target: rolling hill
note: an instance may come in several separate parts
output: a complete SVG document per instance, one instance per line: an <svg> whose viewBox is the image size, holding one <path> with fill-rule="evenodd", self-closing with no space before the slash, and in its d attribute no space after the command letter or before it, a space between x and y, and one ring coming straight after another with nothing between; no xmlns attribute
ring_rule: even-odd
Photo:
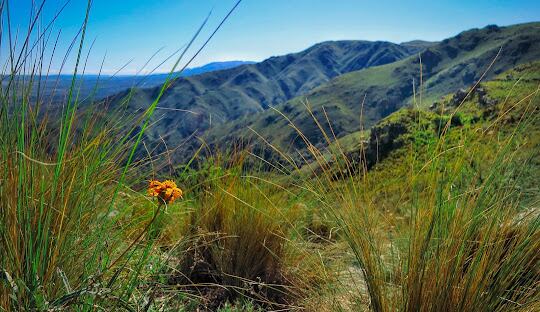
<svg viewBox="0 0 540 312"><path fill-rule="evenodd" d="M307 99L314 115L323 125L327 124L326 115L331 122L333 131L338 138L365 128L369 128L384 117L413 102L413 81L418 89L420 82L420 69L422 65L422 92L417 92L417 105L429 105L442 96L461 88L470 87L484 75L483 79L489 79L517 65L540 59L540 23L528 23L505 27L491 25L484 28L466 31L429 47L419 54L391 63L355 71L341 75L306 94L274 107L287 116L310 141L314 145L323 144L324 137L304 105ZM206 133L205 140L212 145L229 146L234 142L250 140L257 141L257 137L248 127L255 130L268 141L293 154L306 146L295 129L289 126L289 122L273 110L269 110L220 126L215 126ZM328 126L323 127L330 133Z"/></svg>
<svg viewBox="0 0 540 312"><path fill-rule="evenodd" d="M534 152L531 163L540 169L540 140L539 142L540 120L535 114L540 108L540 98L538 94L540 86L540 61L522 64L500 74L490 80L482 82L468 95L461 89L445 96L428 107L416 108L411 106L398 110L376 123L369 131L353 133L340 139L339 143L345 154L352 159L365 158L365 165L369 168L412 143L425 141L429 137L437 136L449 120L450 122L448 131L461 130L471 125L480 126L494 130L490 135L514 133L519 124L523 127L526 122L528 140L524 150L519 152ZM408 151L401 151L400 154L406 155ZM422 136L417 134L423 132ZM364 152L360 155L362 148Z"/></svg>
<svg viewBox="0 0 540 312"><path fill-rule="evenodd" d="M159 120L146 132L146 139L150 144L164 140L170 149L182 143L184 139L194 134L201 135L209 128L262 112L271 106L279 105L292 98L307 94L321 85L342 74L374 66L395 62L421 50L429 43L419 41L403 45L386 42L352 41L331 41L317 44L301 52L270 58L260 63L240 66L231 69L178 79L169 86L160 101L154 120ZM134 89L128 90L109 99L112 103L119 103L129 97L129 107L131 111L146 109L159 92L159 87L145 89ZM161 151L166 147L162 146Z"/></svg>

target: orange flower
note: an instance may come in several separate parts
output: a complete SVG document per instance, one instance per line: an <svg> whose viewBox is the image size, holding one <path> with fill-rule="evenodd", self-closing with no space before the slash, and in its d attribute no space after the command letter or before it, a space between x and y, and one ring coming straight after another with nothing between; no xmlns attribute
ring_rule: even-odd
<svg viewBox="0 0 540 312"><path fill-rule="evenodd" d="M169 204L173 202L178 198L182 197L182 190L177 187L176 183L170 180L165 180L167 181L162 182L155 180L151 180L149 183L148 192L149 196L158 197Z"/></svg>
<svg viewBox="0 0 540 312"><path fill-rule="evenodd" d="M163 185L162 183L156 180L151 180L149 183L148 191L148 195L154 197L159 196L161 189Z"/></svg>

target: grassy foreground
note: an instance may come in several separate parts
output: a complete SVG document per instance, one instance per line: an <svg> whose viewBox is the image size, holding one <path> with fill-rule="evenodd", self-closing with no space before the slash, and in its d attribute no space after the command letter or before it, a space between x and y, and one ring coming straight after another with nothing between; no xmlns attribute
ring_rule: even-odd
<svg viewBox="0 0 540 312"><path fill-rule="evenodd" d="M247 150L215 155L177 167L173 174L165 174L155 166L160 159L146 159L137 152L144 147L140 140L160 96L141 115L116 107L104 111L102 102L80 107L75 80L65 104L55 109L39 93L39 81L48 78L39 48L45 37L37 35L35 43L25 40L7 61L1 80L0 142L0 310L137 311L252 311L275 310L339 311L537 311L540 307L540 217L538 205L539 98L540 65L536 63L516 68L482 85L492 102L488 103L476 92L462 98L449 96L429 110L407 109L391 115L372 130L374 140L364 144L365 133L359 133L360 143L351 145L322 130L331 128L331 120L319 120L306 108L327 141L328 148L317 150L302 133L298 133L312 155L302 168L279 149L272 150L279 161L262 160ZM150 179L175 179L184 195L170 204L148 196L146 186ZM386 157L373 162L368 144L376 142ZM84 41L83 25L77 64L84 64L81 53ZM392 140L400 145L384 145Z"/></svg>

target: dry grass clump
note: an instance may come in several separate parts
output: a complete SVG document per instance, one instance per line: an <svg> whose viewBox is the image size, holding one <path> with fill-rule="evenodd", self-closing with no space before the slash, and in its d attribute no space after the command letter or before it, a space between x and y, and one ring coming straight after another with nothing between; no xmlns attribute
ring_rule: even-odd
<svg viewBox="0 0 540 312"><path fill-rule="evenodd" d="M278 186L269 184L256 177L242 174L243 159L218 171L220 175L206 181L201 193L194 197L194 209L189 218L189 233L184 233L190 242L187 246L178 249L180 262L169 282L200 296L201 306L213 311L228 302L234 302L239 298L247 297L259 306L275 309L293 309L307 293L306 289L321 281L317 270L322 269L315 256L311 254L302 241L290 239L296 232L294 225L295 209L288 199L287 193Z"/></svg>

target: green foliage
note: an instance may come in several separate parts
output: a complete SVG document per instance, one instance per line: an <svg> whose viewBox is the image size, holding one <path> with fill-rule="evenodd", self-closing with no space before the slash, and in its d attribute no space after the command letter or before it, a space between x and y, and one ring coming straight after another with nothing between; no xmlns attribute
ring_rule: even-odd
<svg viewBox="0 0 540 312"><path fill-rule="evenodd" d="M540 129L537 114L539 106L537 81L526 79L539 73L538 63L519 66L520 77L483 83L489 98L496 98L495 87L508 88L505 100L486 105L476 93L471 101L453 104L450 99L441 105L446 110L434 106L435 113L407 109L392 115L380 122L374 129L390 129L396 125L406 130L391 138L404 143L393 150L370 171L346 169L336 182L334 168L321 165L322 171L315 171L315 180L311 186L327 210L333 213L341 228L342 236L352 249L359 268L363 273L358 279L359 286L349 302L360 302L360 309L379 311L412 310L431 311L529 311L537 308L539 279L537 250L540 225L536 205L539 192L522 192L530 177L538 176L540 168L534 160L538 158L537 134ZM334 167L342 163L354 164L353 153L332 155L349 159L344 162L333 162ZM322 163L319 154L313 153L316 161Z"/></svg>
<svg viewBox="0 0 540 312"><path fill-rule="evenodd" d="M245 302L241 301L239 301L233 305L228 303L226 303L223 307L218 310L218 312L253 312L262 311L254 306L250 301Z"/></svg>
<svg viewBox="0 0 540 312"><path fill-rule="evenodd" d="M302 310L333 311L344 309L383 311L530 311L538 309L540 222L537 208L540 140L538 87L540 63L527 63L502 73L502 69L537 58L537 23L469 31L437 44L414 42L403 44L356 42L326 42L301 53L266 61L273 82L257 81L261 73L254 65L178 81L150 91L130 90L125 93L134 103L110 107L103 103L81 107L74 77L63 107L50 110L39 90L41 74L28 71L44 62L39 51L10 45L9 52L20 57L7 59L0 81L0 310L62 310L195 311L204 308L214 311ZM175 168L171 175L185 192L183 199L167 206L144 196L143 181L160 173L144 174L154 164L152 159L137 158L140 141L159 137L160 127L145 135L161 97L166 108L202 92L199 102L185 105L198 105L197 117L173 130L174 141L186 138L194 126L209 127L208 113L222 123L309 92L311 105L296 98L282 104L283 116L261 113L210 131L207 138L225 144L247 133L239 128L248 123L274 146L267 148L280 155L246 160L248 152L192 160ZM463 98L463 91L443 98L426 110L424 90L435 97L473 82L503 44L506 50L491 70L501 73ZM411 77L417 78L417 57L403 58L422 50L423 84L414 95L408 84ZM340 62L326 74L322 57L329 49ZM46 27L44 33L28 34L34 46L41 46L49 35ZM363 122L372 129L360 131L357 121L365 95ZM76 62L83 63L85 23ZM308 70L310 76L299 86L295 80ZM277 148L292 146L294 158ZM415 107L395 111L409 100ZM166 114L167 128L178 120ZM143 115L133 114L131 108L143 108ZM387 52L372 56L373 48ZM350 54L366 56L349 60ZM325 80L348 72L322 85ZM205 93L203 85L215 91Z"/></svg>
<svg viewBox="0 0 540 312"><path fill-rule="evenodd" d="M198 164L196 168L188 164L179 166L175 171L179 173L177 177L178 182L182 185L189 185L189 191L198 193L204 190L205 185L208 181L212 181L220 178L225 174L225 170L222 166L218 164L219 160L208 159L207 161L204 161Z"/></svg>
<svg viewBox="0 0 540 312"><path fill-rule="evenodd" d="M485 73L484 79L490 79L518 64L523 64L540 59L538 23L529 23L493 29L489 27L470 30L431 46L419 55L414 55L405 59L340 75L308 93L275 106L275 110L269 110L210 129L206 135L206 141L215 144L225 146L231 142L243 140L260 142L260 136L283 151L294 156L297 150L305 151L305 146L296 130L288 126L289 120L282 118L271 124L263 122L267 117L283 113L313 145L324 144L326 140L305 105L307 105L327 133L341 137L362 129L368 129L387 116L410 104L416 106L426 107L442 96L473 85ZM300 157L295 157L296 162L304 162ZM328 120L332 123L333 129L329 130ZM422 77L420 77L420 61L422 65ZM504 52L498 53L502 45ZM416 88L416 96L412 95Z"/></svg>

